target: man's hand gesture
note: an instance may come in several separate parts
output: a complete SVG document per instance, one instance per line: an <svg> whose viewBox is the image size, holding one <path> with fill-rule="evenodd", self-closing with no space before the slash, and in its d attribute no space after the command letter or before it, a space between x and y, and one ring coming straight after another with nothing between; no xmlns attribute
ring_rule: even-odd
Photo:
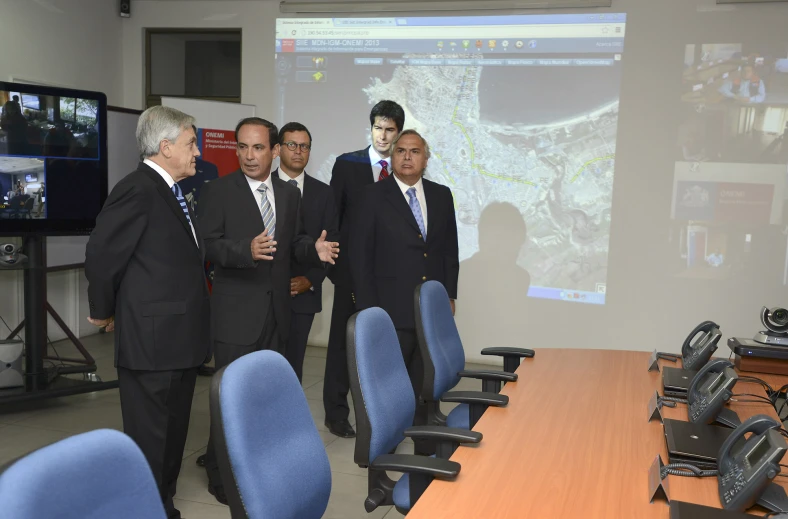
<svg viewBox="0 0 788 519"><path fill-rule="evenodd" d="M327 230L323 230L319 239L315 243L315 247L320 258L324 262L335 264L334 259L338 257L339 251L339 242L329 242L325 240L327 234Z"/></svg>

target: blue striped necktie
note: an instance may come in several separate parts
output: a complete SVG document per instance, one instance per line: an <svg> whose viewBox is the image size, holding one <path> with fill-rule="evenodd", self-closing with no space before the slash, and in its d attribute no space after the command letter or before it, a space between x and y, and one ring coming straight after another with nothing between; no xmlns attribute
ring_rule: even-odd
<svg viewBox="0 0 788 519"><path fill-rule="evenodd" d="M191 224L191 221L187 206L186 201L182 194L180 186L176 182L171 189L179 203L182 209L189 224Z"/></svg>
<svg viewBox="0 0 788 519"><path fill-rule="evenodd" d="M424 241L426 241L427 234L425 227L422 213L420 205L416 197L416 190L413 186L406 191L406 192L409 197L409 205L422 235Z"/></svg>
<svg viewBox="0 0 788 519"><path fill-rule="evenodd" d="M268 235L274 239L275 229L276 222L273 208L267 196L267 187L265 184L261 184L256 190L262 194L261 211L264 225L264 229L268 230Z"/></svg>

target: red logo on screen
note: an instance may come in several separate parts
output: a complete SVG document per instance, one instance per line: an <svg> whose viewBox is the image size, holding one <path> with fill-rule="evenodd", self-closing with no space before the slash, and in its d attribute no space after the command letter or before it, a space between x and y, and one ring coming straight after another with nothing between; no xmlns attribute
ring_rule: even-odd
<svg viewBox="0 0 788 519"><path fill-rule="evenodd" d="M217 166L219 177L224 176L238 169L238 159L236 153L236 143L233 130L202 129L202 154L201 158L206 161L210 162Z"/></svg>

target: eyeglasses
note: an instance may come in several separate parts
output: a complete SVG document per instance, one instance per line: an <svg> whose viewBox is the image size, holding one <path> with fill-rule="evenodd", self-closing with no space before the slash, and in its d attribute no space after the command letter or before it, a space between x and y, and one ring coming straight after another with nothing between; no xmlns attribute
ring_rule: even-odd
<svg viewBox="0 0 788 519"><path fill-rule="evenodd" d="M298 147L303 152L307 152L311 150L311 144L307 144L301 143L301 144L291 141L283 143L284 147L285 146L291 151L295 151Z"/></svg>

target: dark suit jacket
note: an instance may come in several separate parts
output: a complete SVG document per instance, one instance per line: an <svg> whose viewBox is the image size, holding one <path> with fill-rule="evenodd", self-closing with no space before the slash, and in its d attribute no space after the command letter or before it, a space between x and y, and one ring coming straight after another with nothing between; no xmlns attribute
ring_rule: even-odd
<svg viewBox="0 0 788 519"><path fill-rule="evenodd" d="M330 184L334 193L338 217L340 237L340 253L333 267L329 269L328 276L335 285L345 285L350 286L352 282L347 254L343 254L342 251L347 251L351 241L351 222L356 218L353 213L357 210L361 191L366 186L374 183L373 173L369 158L369 146L365 149L343 154L336 159L332 172Z"/></svg>
<svg viewBox="0 0 788 519"><path fill-rule="evenodd" d="M301 209L301 197L298 189L277 178L272 179L276 217L275 238L277 249L273 260L253 261L251 253L251 240L264 231L262 216L256 200L242 171L237 171L203 185L198 208L198 214L206 246L206 259L215 265L211 299L211 314L215 341L248 346L260 337L265 318L272 300L279 337L285 343L289 334L291 310L290 281L290 261L317 267L323 267L311 239L304 231Z"/></svg>
<svg viewBox="0 0 788 519"><path fill-rule="evenodd" d="M397 329L415 329L414 306L414 293L417 286L427 280L437 280L444 285L450 298L456 299L459 267L457 228L452 194L449 188L425 179L422 180L427 207L427 241L423 240L416 221L393 175L365 188L358 211L365 216L354 221L353 240L350 245L349 255L355 293L356 306L358 310L379 306L388 312Z"/></svg>
<svg viewBox="0 0 788 519"><path fill-rule="evenodd" d="M333 195L329 186L305 173L303 191L301 202L305 232L314 240L318 240L323 230L327 230L327 240L334 241L339 240L337 217ZM291 277L304 276L312 283L313 290L309 290L292 298L292 310L297 313L314 314L322 311L322 283L326 276L326 270L322 267L309 267L293 262L291 266ZM282 178L286 183L289 178L285 175L280 176L278 169L271 173L276 178Z"/></svg>
<svg viewBox="0 0 788 519"><path fill-rule="evenodd" d="M185 216L173 193L159 174L141 162L137 170L124 178L114 187L99 216L86 248L85 274L89 282L88 292L91 317L101 320L115 315L115 361L117 366L135 370L173 370L198 366L210 357L209 297L203 269L203 250L197 246ZM199 243L202 243L197 223L192 216Z"/></svg>

